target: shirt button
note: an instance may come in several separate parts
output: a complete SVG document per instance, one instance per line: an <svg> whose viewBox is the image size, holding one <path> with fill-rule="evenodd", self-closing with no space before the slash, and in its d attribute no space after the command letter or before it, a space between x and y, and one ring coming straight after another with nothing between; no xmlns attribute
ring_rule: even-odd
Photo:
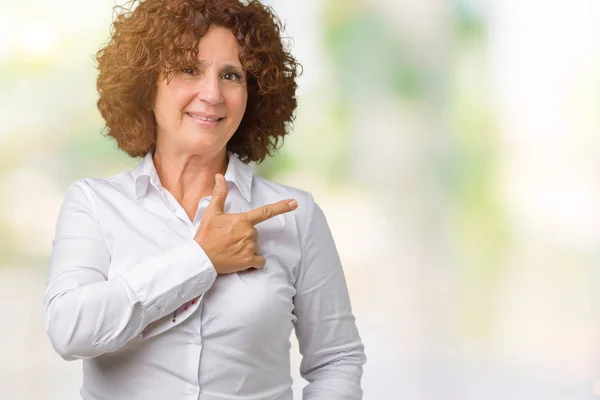
<svg viewBox="0 0 600 400"><path fill-rule="evenodd" d="M201 338L198 336L193 336L192 341L193 344L200 345L201 343Z"/></svg>
<svg viewBox="0 0 600 400"><path fill-rule="evenodd" d="M197 394L198 392L198 388L194 387L190 387L189 392L192 394Z"/></svg>

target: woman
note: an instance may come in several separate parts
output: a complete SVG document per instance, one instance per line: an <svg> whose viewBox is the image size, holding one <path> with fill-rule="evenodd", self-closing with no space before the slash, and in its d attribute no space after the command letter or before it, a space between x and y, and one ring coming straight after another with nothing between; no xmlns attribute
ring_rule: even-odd
<svg viewBox="0 0 600 400"><path fill-rule="evenodd" d="M308 193L254 176L248 162L261 162L286 133L295 109L296 61L282 46L278 19L258 1L244 5L236 0L147 0L135 3L114 20L111 40L97 53L99 105L109 136L132 157L143 157L135 169L106 179L83 179L70 185L58 218L45 301L46 329L56 351L66 360L83 359L82 399L292 399L289 354L291 329L295 329L302 355L301 374L309 383L304 390L304 399L361 399L360 379L365 358L351 309L342 268L324 215Z"/></svg>

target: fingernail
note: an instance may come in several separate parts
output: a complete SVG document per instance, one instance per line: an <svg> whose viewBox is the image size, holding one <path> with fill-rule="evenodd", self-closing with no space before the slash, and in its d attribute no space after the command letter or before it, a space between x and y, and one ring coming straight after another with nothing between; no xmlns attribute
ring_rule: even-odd
<svg viewBox="0 0 600 400"><path fill-rule="evenodd" d="M219 174L215 175L215 187L217 187L217 189L220 185L220 181Z"/></svg>
<svg viewBox="0 0 600 400"><path fill-rule="evenodd" d="M291 208L295 208L299 205L298 204L296 200L292 200L288 202L288 203Z"/></svg>

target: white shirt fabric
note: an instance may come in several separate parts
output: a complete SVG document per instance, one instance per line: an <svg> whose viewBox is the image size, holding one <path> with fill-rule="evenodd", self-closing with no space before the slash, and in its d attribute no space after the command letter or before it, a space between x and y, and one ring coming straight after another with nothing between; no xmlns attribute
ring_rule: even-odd
<svg viewBox="0 0 600 400"><path fill-rule="evenodd" d="M218 276L207 255L193 239L210 198L202 198L193 222L171 194L161 186L150 152L133 171L121 173L108 179L85 179L74 182L68 189L58 218L45 297L45 327L54 348L65 360L83 359L83 384L80 393L84 400L152 399L251 400L292 400L290 365L290 334L294 327L302 355L300 373L309 383L302 392L305 400L362 399L360 383L365 356L352 312L342 266L324 214L309 193L254 176L251 168L230 153L225 177L229 189L224 212L234 213L246 211L287 198L294 198L300 203L296 210L270 219L257 225L260 250L267 262L263 269Z"/></svg>

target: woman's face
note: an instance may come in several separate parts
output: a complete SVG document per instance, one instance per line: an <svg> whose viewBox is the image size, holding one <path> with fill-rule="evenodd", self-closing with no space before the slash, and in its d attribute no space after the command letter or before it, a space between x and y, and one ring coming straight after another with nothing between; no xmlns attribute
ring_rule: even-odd
<svg viewBox="0 0 600 400"><path fill-rule="evenodd" d="M169 83L164 78L159 82L153 109L157 124L157 149L167 148L178 153L192 153L196 155L215 155L224 150L227 143L239 126L245 111L248 96L245 75L239 59L240 48L231 31L222 27L212 26L199 41L198 67L174 72Z"/></svg>

